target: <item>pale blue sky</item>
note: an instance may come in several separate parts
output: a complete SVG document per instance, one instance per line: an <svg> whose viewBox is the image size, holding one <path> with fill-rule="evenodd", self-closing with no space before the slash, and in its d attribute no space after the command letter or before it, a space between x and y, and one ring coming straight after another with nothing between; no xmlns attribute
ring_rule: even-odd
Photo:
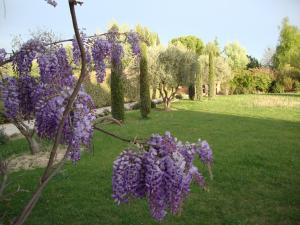
<svg viewBox="0 0 300 225"><path fill-rule="evenodd" d="M174 37L191 34L200 37L205 43L217 37L222 47L228 42L237 41L248 50L248 53L260 59L267 47L275 47L278 40L279 31L278 27L285 16L289 17L291 23L300 27L300 0L186 0L182 1L176 0L97 0L85 0L83 6L77 8L78 21L81 28L86 28L88 34L92 34L98 31L105 31L109 22L116 21L119 23L126 23L133 26L139 23L148 27L159 34L162 43L166 44ZM34 30L38 28L46 29L50 29L63 38L69 38L73 36L67 0L57 0L58 5L55 9L42 0L0 0L0 46L9 49L13 35L21 34L24 40L28 39L29 30ZM6 16L4 16L3 3L5 1L6 9Z"/></svg>

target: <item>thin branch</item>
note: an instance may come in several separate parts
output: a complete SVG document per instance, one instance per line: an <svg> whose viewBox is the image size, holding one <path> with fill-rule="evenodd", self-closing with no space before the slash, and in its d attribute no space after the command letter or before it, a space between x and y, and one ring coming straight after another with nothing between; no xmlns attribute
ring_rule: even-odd
<svg viewBox="0 0 300 225"><path fill-rule="evenodd" d="M131 143L132 141L132 140L124 138L121 137L107 131L101 128L94 126L94 129L102 132L103 133L104 133L110 136L125 142Z"/></svg>
<svg viewBox="0 0 300 225"><path fill-rule="evenodd" d="M53 42L49 43L48 43L44 45L45 47L59 44L67 42L70 42L76 39L77 38L73 39L75 38L68 38L70 39L66 39ZM4 65L9 63L13 61L15 56L20 52L18 51L10 54L13 54L7 59L1 62L0 63L0 67L4 66ZM98 34L87 36L87 38L95 38L108 35L109 34L111 33L108 32L104 33ZM125 32L123 33L119 33L117 34L123 35L127 34ZM27 49L30 50L32 49Z"/></svg>
<svg viewBox="0 0 300 225"><path fill-rule="evenodd" d="M16 225L22 225L30 214L30 213L37 202L38 201L43 190L51 179L52 179L63 166L65 162L70 151L70 145L64 155L64 156L61 160L56 167L54 167L50 172L49 170L49 174L45 180L41 181L41 183L40 183L27 204L20 215L13 224Z"/></svg>
<svg viewBox="0 0 300 225"><path fill-rule="evenodd" d="M81 56L81 69L80 76L77 82L73 92L68 100L66 107L63 113L63 115L58 127L53 146L51 151L50 156L47 167L43 175L42 180L46 179L48 175L47 174L53 163L59 143L61 142L61 138L63 130L64 124L72 108L72 106L77 96L83 82L87 74L86 67L86 57L85 50L83 45L83 41L81 39L76 16L74 4L74 1L69 1L69 6L72 19L73 27L78 45L80 50Z"/></svg>

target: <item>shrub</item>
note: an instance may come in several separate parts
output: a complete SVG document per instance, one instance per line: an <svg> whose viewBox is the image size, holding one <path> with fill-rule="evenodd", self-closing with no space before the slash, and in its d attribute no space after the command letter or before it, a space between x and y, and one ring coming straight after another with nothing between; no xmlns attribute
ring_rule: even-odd
<svg viewBox="0 0 300 225"><path fill-rule="evenodd" d="M1 127L0 130L0 145L3 145L7 143L9 139L7 135L5 134L3 129Z"/></svg>
<svg viewBox="0 0 300 225"><path fill-rule="evenodd" d="M94 84L89 81L86 81L84 84L85 89L87 93L91 96L93 100L95 105L97 108L111 105L111 102L110 89L102 84Z"/></svg>
<svg viewBox="0 0 300 225"><path fill-rule="evenodd" d="M283 87L284 85L284 90L287 91L291 91L293 90L294 80L290 77L285 77L287 76L283 77L282 82Z"/></svg>
<svg viewBox="0 0 300 225"><path fill-rule="evenodd" d="M235 75L231 83L231 88L233 93L238 94L250 94L260 92L268 92L270 86L273 78L274 76L272 71L267 69L259 68L255 69L241 71Z"/></svg>
<svg viewBox="0 0 300 225"><path fill-rule="evenodd" d="M296 79L293 85L293 89L298 92L300 91L300 82L297 80Z"/></svg>
<svg viewBox="0 0 300 225"><path fill-rule="evenodd" d="M140 101L139 100L139 80L137 76L132 76L130 77L126 76L122 76L122 80L124 92L124 97L126 102Z"/></svg>
<svg viewBox="0 0 300 225"><path fill-rule="evenodd" d="M275 80L273 81L272 81L270 86L269 88L269 92L274 93L284 93L284 86L280 83L281 82L277 80L277 81Z"/></svg>

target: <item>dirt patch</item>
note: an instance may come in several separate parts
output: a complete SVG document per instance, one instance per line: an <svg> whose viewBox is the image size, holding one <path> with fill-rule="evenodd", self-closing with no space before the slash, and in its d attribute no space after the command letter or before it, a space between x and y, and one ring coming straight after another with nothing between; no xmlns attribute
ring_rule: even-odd
<svg viewBox="0 0 300 225"><path fill-rule="evenodd" d="M50 152L39 152L34 155L32 155L28 153L16 156L13 156L8 159L8 170L9 172L13 172L21 170L29 170L37 168L42 168L46 167L49 158ZM65 153L66 149L60 148L57 152L55 159L55 163L58 163L63 157Z"/></svg>

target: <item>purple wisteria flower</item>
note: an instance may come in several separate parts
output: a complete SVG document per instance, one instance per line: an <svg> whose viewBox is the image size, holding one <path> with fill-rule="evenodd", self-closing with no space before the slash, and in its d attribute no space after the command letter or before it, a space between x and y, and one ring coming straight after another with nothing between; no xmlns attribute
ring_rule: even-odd
<svg viewBox="0 0 300 225"><path fill-rule="evenodd" d="M213 162L213 156L212 151L208 143L204 140L203 142L199 141L197 145L196 150L198 153L200 158L204 164L212 164Z"/></svg>
<svg viewBox="0 0 300 225"><path fill-rule="evenodd" d="M131 31L127 33L127 40L130 45L131 45L132 53L135 55L139 55L140 53L140 42L139 37L137 33L133 31Z"/></svg>
<svg viewBox="0 0 300 225"><path fill-rule="evenodd" d="M169 209L172 214L177 214L181 211L184 200L190 191L190 186L193 179L201 188L206 189L205 179L193 163L194 158L196 151L196 145L187 143L183 144L170 134L170 132L166 132L163 136L154 133L148 140L148 151L142 151L126 150L114 161L112 182L113 188L113 197L118 204L128 201L130 197L147 197L151 215L157 220L163 220Z"/></svg>

